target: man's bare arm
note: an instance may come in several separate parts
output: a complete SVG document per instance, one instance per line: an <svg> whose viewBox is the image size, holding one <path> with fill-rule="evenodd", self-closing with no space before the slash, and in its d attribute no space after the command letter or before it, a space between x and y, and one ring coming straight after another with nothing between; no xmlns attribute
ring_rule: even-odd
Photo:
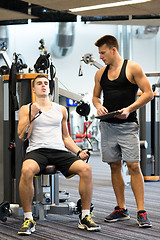
<svg viewBox="0 0 160 240"><path fill-rule="evenodd" d="M93 96L92 101L94 106L96 107L97 111L97 115L100 115L108 113L108 111L103 105L102 107L100 96L101 98L101 92L102 90L100 84L100 80L103 73L105 69L105 67L101 69L96 72L95 79L95 84L93 92Z"/></svg>
<svg viewBox="0 0 160 240"><path fill-rule="evenodd" d="M19 115L18 130L18 135L21 140L23 140L24 135L26 131L26 129L30 122L29 121L29 106L27 105L25 105L21 107L19 111Z"/></svg>
<svg viewBox="0 0 160 240"><path fill-rule="evenodd" d="M62 137L66 148L70 150L71 151L76 154L80 151L79 156L80 158L84 160L89 158L88 151L87 149L82 151L75 143L69 134L67 124L67 120L68 116L67 111L65 107L61 106L62 114L63 114L62 125Z"/></svg>
<svg viewBox="0 0 160 240"><path fill-rule="evenodd" d="M141 96L136 99L136 101L129 106L125 108L121 109L122 110L122 114L117 116L119 118L126 119L131 112L135 111L143 106L151 100L152 100L154 96L152 91L151 86L148 80L143 72L141 67L136 63L131 61L130 65L130 69L129 71L131 72L133 81L139 87L142 92Z"/></svg>
<svg viewBox="0 0 160 240"><path fill-rule="evenodd" d="M30 109L29 105L25 105L21 107L19 113L18 131L18 135L21 140L26 140L31 134L32 129L33 125L33 122L30 123L29 114L29 107ZM37 113L38 114L40 110L40 109L39 105L37 103L33 103L31 106L31 121L33 120ZM25 133L25 138L24 136Z"/></svg>

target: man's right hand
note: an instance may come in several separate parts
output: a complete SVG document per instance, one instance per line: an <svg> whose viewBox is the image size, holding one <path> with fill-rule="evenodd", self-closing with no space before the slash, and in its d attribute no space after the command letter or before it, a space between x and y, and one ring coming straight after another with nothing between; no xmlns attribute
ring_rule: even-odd
<svg viewBox="0 0 160 240"><path fill-rule="evenodd" d="M97 109L97 114L98 116L101 115L109 113L108 112L108 110L103 106L99 107Z"/></svg>
<svg viewBox="0 0 160 240"><path fill-rule="evenodd" d="M39 112L40 110L40 107L38 103L33 103L31 106L31 115L33 119Z"/></svg>

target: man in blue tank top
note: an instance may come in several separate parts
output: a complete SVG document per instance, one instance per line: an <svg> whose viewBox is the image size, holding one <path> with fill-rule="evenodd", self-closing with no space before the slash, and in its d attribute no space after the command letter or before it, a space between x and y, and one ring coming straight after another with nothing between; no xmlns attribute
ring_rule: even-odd
<svg viewBox="0 0 160 240"><path fill-rule="evenodd" d="M47 165L55 165L58 170L66 177L70 177L72 175L78 174L80 178L79 187L79 192L81 197L82 207L82 211L79 217L79 221L78 228L82 229L86 229L90 231L99 231L101 227L93 221L90 214L90 209L92 194L92 171L90 165L83 160L90 158L89 157L87 150L81 150L74 142L68 133L67 124L67 111L65 107L50 101L49 96L50 89L49 88L49 79L44 75L37 75L33 82L33 89L36 99L34 103L32 104L22 106L19 112L18 135L21 140L29 139L29 144L22 167L21 176L19 186L20 196L24 214L24 222L18 233L21 235L28 235L35 231L35 222L32 215L32 202L34 193L33 184L33 179L35 175L44 170Z"/></svg>
<svg viewBox="0 0 160 240"><path fill-rule="evenodd" d="M129 213L125 205L125 185L121 171L122 161L125 161L129 170L131 177L131 186L136 200L137 208L137 222L140 227L151 227L152 225L144 208L144 185L142 173L140 167L140 153L139 128L137 120L136 110L140 108L150 101L153 97L153 93L149 82L143 72L141 67L136 63L132 61L123 59L119 54L119 47L117 39L114 36L106 35L97 40L95 44L98 48L101 60L104 62L106 66L97 71L95 77L95 83L93 95L93 103L97 110L97 115L102 115L110 112L119 110L122 114L116 115L112 118L100 121L101 140L102 160L110 165L112 182L113 187L117 201L117 205L112 213L105 218L105 222L114 222L120 220L125 220L130 219ZM143 94L137 99L137 91L139 87ZM101 93L103 93L103 104L101 104Z"/></svg>

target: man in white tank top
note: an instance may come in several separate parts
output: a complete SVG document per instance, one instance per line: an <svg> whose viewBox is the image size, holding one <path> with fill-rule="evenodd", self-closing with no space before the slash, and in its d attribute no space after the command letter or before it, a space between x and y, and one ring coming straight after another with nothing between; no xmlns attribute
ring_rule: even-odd
<svg viewBox="0 0 160 240"><path fill-rule="evenodd" d="M82 212L80 215L78 227L81 229L86 229L90 231L99 231L101 227L93 221L90 215L90 207L92 196L92 171L90 165L83 160L90 158L87 150L81 150L74 142L68 133L67 124L67 111L65 107L50 101L49 96L50 89L49 88L49 81L47 77L43 75L38 75L33 82L33 91L36 97L36 101L32 104L22 106L20 109L19 114L18 135L21 140L29 139L29 144L25 158L22 167L20 182L19 187L21 201L24 213L24 222L18 233L21 235L27 235L35 231L35 222L32 215L32 202L34 193L33 182L33 177L41 171L45 169L46 165L52 164L56 165L57 169L62 172L65 177L68 177L73 174L78 174L80 178L79 187L79 193L81 197L82 207ZM71 153L72 151L75 155Z"/></svg>

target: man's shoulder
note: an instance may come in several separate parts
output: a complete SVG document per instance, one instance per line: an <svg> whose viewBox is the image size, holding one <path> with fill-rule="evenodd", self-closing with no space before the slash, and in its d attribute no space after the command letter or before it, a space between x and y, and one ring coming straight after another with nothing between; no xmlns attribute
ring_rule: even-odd
<svg viewBox="0 0 160 240"><path fill-rule="evenodd" d="M59 106L62 111L66 111L66 107L62 105L59 105Z"/></svg>
<svg viewBox="0 0 160 240"><path fill-rule="evenodd" d="M132 60L128 60L128 66L132 68L136 68L136 67L140 66L138 63Z"/></svg>
<svg viewBox="0 0 160 240"><path fill-rule="evenodd" d="M103 73L105 70L107 66L105 66L101 68L96 72L99 73Z"/></svg>
<svg viewBox="0 0 160 240"><path fill-rule="evenodd" d="M19 113L19 117L23 117L29 114L29 105L28 104L26 105L22 105L20 108Z"/></svg>
<svg viewBox="0 0 160 240"><path fill-rule="evenodd" d="M52 105L58 108L66 108L64 106L59 104L60 103L52 102Z"/></svg>
<svg viewBox="0 0 160 240"><path fill-rule="evenodd" d="M96 75L99 79L99 81L102 76L107 66L105 66L103 67L96 72Z"/></svg>
<svg viewBox="0 0 160 240"><path fill-rule="evenodd" d="M20 108L21 111L27 111L29 108L29 104L25 104L27 105L22 105Z"/></svg>

